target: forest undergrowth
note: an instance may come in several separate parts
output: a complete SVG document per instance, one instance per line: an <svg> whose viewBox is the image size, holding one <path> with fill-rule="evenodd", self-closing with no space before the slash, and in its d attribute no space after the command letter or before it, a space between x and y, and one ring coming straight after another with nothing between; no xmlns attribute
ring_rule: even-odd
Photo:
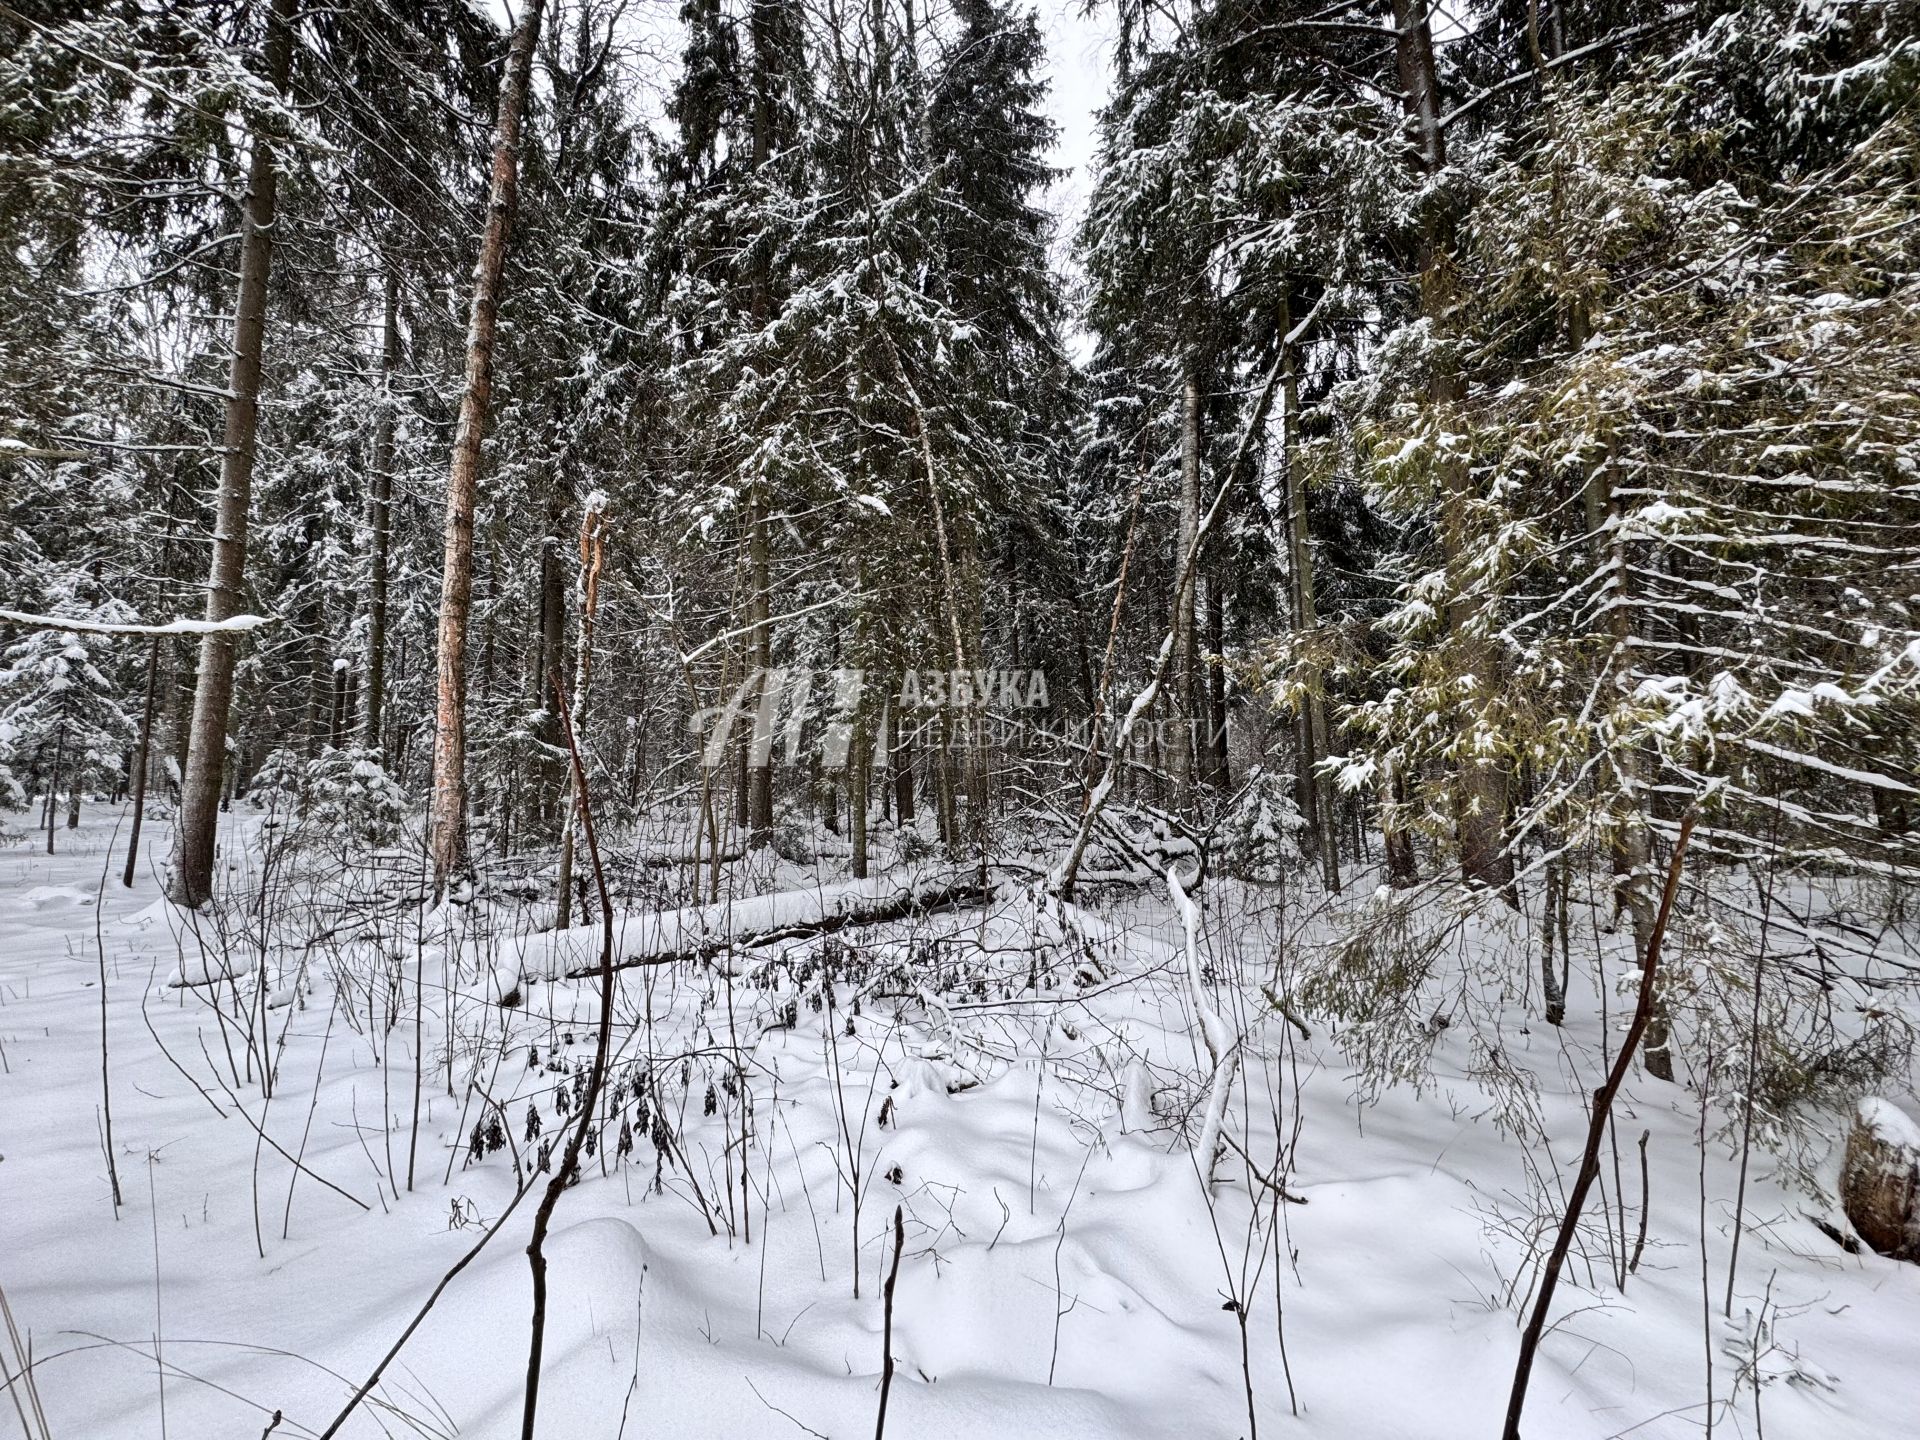
<svg viewBox="0 0 1920 1440"><path fill-rule="evenodd" d="M912 835L889 833L876 877L853 883L832 855L692 863L689 816L619 827L605 836L614 969L601 976L598 902L569 931L552 930L551 855L477 867L473 887L432 908L423 853L403 846L346 857L285 816L243 809L231 817L222 893L198 912L128 896L63 964L106 976L111 1093L69 1052L76 1094L40 1090L42 1114L114 1111L120 1207L109 1195L98 1131L27 1167L74 1165L60 1246L150 1228L191 1172L202 1201L117 1283L152 1294L153 1319L49 1336L46 1259L5 1282L32 1339L36 1387L55 1414L214 1416L280 1412L283 1433L511 1434L527 1337L526 1225L580 1133L554 1207L544 1407L570 1433L858 1432L889 1358L892 1426L1012 1433L1020 1406L1149 1435L1187 1405L1222 1435L1306 1422L1384 1434L1441 1395L1453 1417L1433 1433L1471 1433L1504 1371L1562 1217L1584 1109L1633 1003L1631 933L1598 886L1566 885L1552 914L1446 888L1344 890L1146 871L1117 844L1075 904L1049 896L1030 878L1058 837L1038 828L989 870L991 894L938 903L956 867ZM1912 935L1859 888L1803 889L1756 912L1738 873L1699 871L1684 891L1669 1002L1687 1087L1639 1081L1609 1131L1596 1194L1576 1228L1560 1316L1546 1342L1543 1434L1610 1434L1660 1415L1867 1435L1897 1397L1846 1379L1871 1346L1833 1344L1833 1294L1866 1259L1842 1250L1832 1179L1850 1097L1908 1064L1903 1019L1821 958L1878 956L1894 976ZM215 1306L179 1265L188 1254L304 1296L252 1339L193 1328ZM1 989L12 1088L53 1068L22 1019L61 1003L59 966L14 964ZM1371 1328L1394 1305L1453 1317L1414 1349L1428 1397L1354 1388L1353 1375L1406 1345ZM1827 996L1818 1065L1782 1072L1816 1037L1780 1033L1809 987ZM113 894L14 882L0 904L85 905ZM614 996L601 1086L589 1097L603 979ZM70 862L82 872L112 861L104 822ZM1750 913L1768 914L1771 969L1752 967ZM1772 974L1773 994L1730 989L1728 975ZM729 1353L774 1361L723 1381Z"/></svg>

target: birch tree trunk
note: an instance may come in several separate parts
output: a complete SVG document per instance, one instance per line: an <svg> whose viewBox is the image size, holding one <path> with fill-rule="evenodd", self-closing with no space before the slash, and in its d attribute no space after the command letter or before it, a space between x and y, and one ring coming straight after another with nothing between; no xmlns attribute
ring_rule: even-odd
<svg viewBox="0 0 1920 1440"><path fill-rule="evenodd" d="M444 897L449 877L466 867L466 647L473 578L473 524L481 450L490 405L494 340L502 278L517 195L519 134L544 0L529 0L510 42L506 74L499 100L488 214L476 267L468 331L465 382L448 482L442 597L438 638L436 727L433 788L429 819L435 900Z"/></svg>
<svg viewBox="0 0 1920 1440"><path fill-rule="evenodd" d="M277 172L272 141L256 128L242 213L240 259L221 464L205 611L207 621L223 621L238 612L244 580L257 423L277 189ZM214 630L202 638L168 893L176 903L197 908L210 896L238 636ZM274 0L265 47L267 82L278 94L286 93L291 71L293 0Z"/></svg>

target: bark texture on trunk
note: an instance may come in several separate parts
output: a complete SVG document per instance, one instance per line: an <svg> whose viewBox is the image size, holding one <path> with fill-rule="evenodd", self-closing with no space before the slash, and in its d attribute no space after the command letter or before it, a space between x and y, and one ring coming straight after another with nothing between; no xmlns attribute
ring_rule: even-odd
<svg viewBox="0 0 1920 1440"><path fill-rule="evenodd" d="M1914 1145L1904 1124L1887 1100L1860 1101L1845 1144L1839 1189L1844 1212L1862 1239L1877 1253L1920 1264L1920 1148Z"/></svg>
<svg viewBox="0 0 1920 1440"><path fill-rule="evenodd" d="M242 214L240 259L220 475L204 618L220 622L238 613L244 584L249 518L277 191L277 170L272 140L256 130ZM175 843L167 888L174 902L197 908L210 896L238 637L229 632L210 632L202 638ZM265 48L267 81L278 94L287 91L291 69L293 0L274 0Z"/></svg>
<svg viewBox="0 0 1920 1440"><path fill-rule="evenodd" d="M55 816L57 807L58 789L63 770L64 743L65 733L63 727L56 739L52 767L48 783L48 790L43 812L43 827L46 831L46 854L55 855Z"/></svg>
<svg viewBox="0 0 1920 1440"><path fill-rule="evenodd" d="M1223 793L1231 788L1228 717L1227 673L1224 654L1225 646L1226 598L1223 587L1215 583L1208 586L1207 631L1208 657L1205 684L1207 703L1207 778L1209 783Z"/></svg>
<svg viewBox="0 0 1920 1440"><path fill-rule="evenodd" d="M770 576L770 551L766 507L763 497L757 487L750 502L749 528L751 664L762 685L763 707L770 708L775 699L769 686L771 673ZM773 824L771 747L763 756L756 744L751 757L748 780L747 815L750 848L771 843ZM770 727L775 717L769 713L767 722Z"/></svg>
<svg viewBox="0 0 1920 1440"><path fill-rule="evenodd" d="M849 801L849 836L851 847L851 874L854 879L866 879L869 872L869 793L871 749L867 731L866 711L864 705L856 710L853 720L853 735L846 773Z"/></svg>
<svg viewBox="0 0 1920 1440"><path fill-rule="evenodd" d="M499 100L488 214L475 271L467 344L465 381L448 484L442 598L438 638L437 701L433 791L429 818L436 898L444 896L449 877L466 867L466 647L473 578L473 526L482 443L490 408L494 340L503 272L517 195L519 133L544 0L529 0L510 41L506 74Z"/></svg>
<svg viewBox="0 0 1920 1440"><path fill-rule="evenodd" d="M145 685L145 696L136 745L129 767L132 807L129 846L123 872L123 887L130 888L134 885L139 847L143 824L152 734L159 684L159 665L162 641L156 634L150 642Z"/></svg>
<svg viewBox="0 0 1920 1440"><path fill-rule="evenodd" d="M777 33L779 17L773 4L758 0L750 7L749 24L752 39L753 93L751 160L757 176L772 159L776 121L775 100L779 61ZM766 492L758 483L749 494L747 520L749 560L749 663L765 687L772 668L770 612L770 541ZM773 797L771 751L764 758L755 751L746 777L745 814L750 849L768 845L773 837ZM756 253L751 280L751 316L756 327L765 328L772 315L772 287L766 255Z"/></svg>
<svg viewBox="0 0 1920 1440"><path fill-rule="evenodd" d="M603 497L596 493L587 499L580 537L580 570L576 590L579 631L576 650L576 665L568 725L575 735L584 728L591 697L591 661L598 604L598 587L605 556ZM572 922L572 896L576 825L583 812L585 797L581 775L570 772L567 810L563 816L557 887L556 929L567 929Z"/></svg>
<svg viewBox="0 0 1920 1440"><path fill-rule="evenodd" d="M398 272L389 265L385 277L382 336L380 409L376 424L372 461L371 494L372 553L370 563L367 695L362 729L364 746L381 753L385 690L385 655L388 626L388 598L394 432L394 382L399 362L398 299Z"/></svg>
<svg viewBox="0 0 1920 1440"><path fill-rule="evenodd" d="M1197 649L1194 624L1196 584L1176 584L1174 611L1170 622L1174 641L1169 716L1168 770L1175 784L1176 803L1184 805L1190 798L1196 769L1195 714ZM1182 564L1192 550L1199 523L1200 501L1200 385L1197 364L1189 359L1183 383L1179 521L1175 564Z"/></svg>
<svg viewBox="0 0 1920 1440"><path fill-rule="evenodd" d="M536 643L531 681L531 704L535 711L534 732L541 748L531 763L528 776L533 792L528 808L530 818L542 825L560 819L560 795L568 783L565 766L552 757L561 747L561 728L556 711L558 687L565 682L566 660L567 585L564 570L566 516L571 500L566 478L556 470L549 490L546 517L547 533L541 549Z"/></svg>
<svg viewBox="0 0 1920 1440"><path fill-rule="evenodd" d="M911 827L916 821L914 772L913 767L913 740L909 727L913 722L896 711L894 721L894 736L890 763L895 789L895 821L903 828Z"/></svg>

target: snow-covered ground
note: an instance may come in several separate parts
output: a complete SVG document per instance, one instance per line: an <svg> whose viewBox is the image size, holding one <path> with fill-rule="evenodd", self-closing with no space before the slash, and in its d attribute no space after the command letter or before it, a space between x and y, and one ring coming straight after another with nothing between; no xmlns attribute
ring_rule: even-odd
<svg viewBox="0 0 1920 1440"><path fill-rule="evenodd" d="M1310 1015L1311 1038L1257 1002L1294 934L1281 909L1224 886L1203 895L1210 997L1250 1039L1228 1129L1264 1175L1285 1174L1287 1202L1230 1149L1209 1192L1190 1148L1207 1087L1173 911L1161 891L1062 910L1007 881L991 904L621 974L613 1082L591 1157L555 1214L540 1434L551 1436L864 1436L875 1426L894 1211L902 1217L887 1433L897 1436L1178 1436L1489 1437L1498 1433L1514 1364L1528 1250L1556 1220L1534 1197L1569 1183L1602 1064L1595 987L1577 966L1566 1028L1544 1026L1519 1003L1437 1033L1431 1082L1388 1088L1368 1105L1338 1039ZM114 812L100 805L50 858L31 839L0 849L0 1277L53 1437L318 1435L515 1193L516 1169L566 1125L575 1071L592 1057L597 981L563 979L554 944L483 903L426 915L397 903L348 925L318 906L225 914L221 939L159 901L153 866L122 890ZM1738 1163L1716 1142L1701 1156L1691 1091L1635 1077L1585 1249L1568 1271L1527 1405L1529 1437L1667 1436L1721 1434L1894 1440L1920 1427L1920 1267L1844 1252L1812 1223L1822 1209L1754 1157L1730 1321L1724 1309ZM343 1435L518 1436L531 1307L526 1241L538 1190L446 1289ZM1550 1151L1505 1124L1485 1081L1491 1056L1534 1074ZM1604 1256L1639 1219L1639 1135L1648 1132L1645 1257L1621 1290ZM228 816L227 854L251 865L269 851L255 815ZM101 1050L104 1017L118 1209L105 1162ZM762 903L782 919L831 907L821 879L811 899ZM276 1082L265 1097L248 1036L272 1053ZM270 937L265 988L253 986L262 930ZM564 937L591 964L597 930ZM169 978L240 977L184 989Z"/></svg>

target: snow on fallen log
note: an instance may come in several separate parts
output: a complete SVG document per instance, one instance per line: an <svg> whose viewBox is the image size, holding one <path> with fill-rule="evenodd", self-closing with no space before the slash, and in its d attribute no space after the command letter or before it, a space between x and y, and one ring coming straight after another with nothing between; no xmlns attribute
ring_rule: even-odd
<svg viewBox="0 0 1920 1440"><path fill-rule="evenodd" d="M747 948L832 932L850 926L885 923L957 904L985 902L994 888L980 885L977 870L945 869L911 876L885 876L829 884L668 911L624 912L615 918L615 967L630 968L708 958L729 949ZM588 978L597 973L598 925L588 925L522 938L509 947L497 968L527 979ZM510 989L496 978L495 988L504 993Z"/></svg>
<svg viewBox="0 0 1920 1440"><path fill-rule="evenodd" d="M710 850L698 845L674 850L644 851L632 857L634 863L643 868L673 868L691 865L704 866L712 864L714 860ZM718 858L720 863L726 864L742 860L746 853L744 848L722 850Z"/></svg>
<svg viewBox="0 0 1920 1440"><path fill-rule="evenodd" d="M161 636L243 632L277 623L278 617L249 614L236 615L220 621L180 619L157 625L103 622L66 617L40 615L0 608L0 621L34 628L76 633L130 636Z"/></svg>

